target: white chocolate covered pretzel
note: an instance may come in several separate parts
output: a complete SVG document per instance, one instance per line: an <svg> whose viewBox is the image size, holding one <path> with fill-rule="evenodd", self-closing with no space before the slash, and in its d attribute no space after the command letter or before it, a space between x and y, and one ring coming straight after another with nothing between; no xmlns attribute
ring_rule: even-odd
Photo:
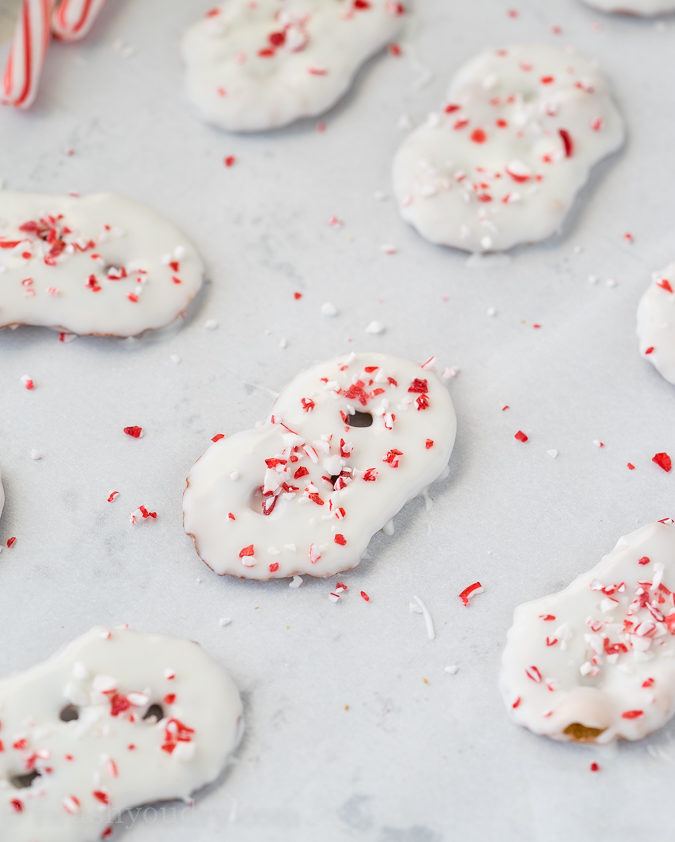
<svg viewBox="0 0 675 842"><path fill-rule="evenodd" d="M623 123L596 64L566 49L528 44L484 52L459 69L452 81L445 104L405 140L394 159L394 189L403 218L431 242L474 252L502 251L521 243L543 240L559 229L595 164L623 143Z"/></svg>
<svg viewBox="0 0 675 842"><path fill-rule="evenodd" d="M675 385L675 262L661 272L655 274L650 285L640 300L637 313L637 331L641 353L650 361L666 380Z"/></svg>
<svg viewBox="0 0 675 842"><path fill-rule="evenodd" d="M617 738L637 740L658 729L675 713L675 524L670 520L647 525L619 540L615 548L590 571L579 576L563 591L517 606L502 660L501 684L504 700L513 719L533 732L560 740L606 743Z"/></svg>
<svg viewBox="0 0 675 842"><path fill-rule="evenodd" d="M300 573L323 577L357 566L373 534L386 525L405 503L426 488L446 468L454 443L457 421L447 389L429 367L384 354L366 353L345 356L316 365L298 376L281 391L266 424L216 441L190 470L184 497L184 525L203 561L217 573L255 579L283 578Z"/></svg>
<svg viewBox="0 0 675 842"><path fill-rule="evenodd" d="M204 269L201 259L182 233L170 222L152 210L130 199L118 195L58 196L2 191L0 195L0 328L23 324L48 327L79 334L130 336L170 324L183 312L201 287Z"/></svg>
<svg viewBox="0 0 675 842"><path fill-rule="evenodd" d="M230 0L210 11L187 31L182 47L188 96L206 121L231 131L257 131L282 126L303 117L313 116L329 110L347 91L359 67L372 55L384 47L398 33L405 11L404 4L391 0L255 0Z"/></svg>
<svg viewBox="0 0 675 842"><path fill-rule="evenodd" d="M155 801L186 797L217 777L238 743L243 729L241 697L228 674L194 642L134 632L124 628L108 630L96 627L42 664L0 682L0 836L4 842L88 842L111 835L110 822L125 809Z"/></svg>

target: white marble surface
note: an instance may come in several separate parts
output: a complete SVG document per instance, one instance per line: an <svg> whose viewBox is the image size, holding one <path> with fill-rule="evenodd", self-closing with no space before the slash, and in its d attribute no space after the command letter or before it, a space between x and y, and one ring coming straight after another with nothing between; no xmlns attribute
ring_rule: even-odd
<svg viewBox="0 0 675 842"><path fill-rule="evenodd" d="M0 555L1 674L25 668L96 623L118 623L195 638L230 668L246 696L248 730L234 769L191 810L173 805L126 816L115 838L139 842L353 839L368 842L450 842L456 840L635 840L667 827L675 754L675 722L643 743L604 751L546 742L510 725L496 689L500 651L515 603L559 588L641 523L673 514L675 479L650 462L655 451L675 451L675 391L636 353L635 308L652 270L673 261L672 122L673 18L661 24L600 16L574 0L460 3L419 0L401 59L384 55L369 66L354 94L328 118L324 134L312 123L256 138L223 135L196 122L182 98L177 45L182 30L208 2L113 0L87 43L53 48L38 104L30 113L0 112L0 174L11 188L58 192L116 189L160 209L188 232L208 263L210 283L181 329L131 342L82 338L63 346L50 332L27 328L0 334L0 463L8 497L0 537L19 539ZM338 606L328 601L332 581L307 581L300 590L217 579L197 558L179 520L184 477L213 434L246 428L268 411L272 394L306 364L350 348L373 348L424 360L430 353L461 370L451 385L461 426L449 478L433 487L430 510L418 499L397 518L395 537L377 536L362 566L343 578L351 589ZM462 254L430 246L403 225L391 201L375 201L375 191L390 192L390 163L404 112L416 121L440 103L452 68L487 45L527 40L564 41L602 60L631 134L625 151L601 168L561 238L474 268ZM427 604L437 627L437 640L427 640L422 617L407 610L415 594ZM127 515L141 503L158 512L158 521L131 529ZM467 610L456 595L477 578L486 588ZM123 436L123 425L143 425L141 441ZM387 327L379 337L364 332L374 318ZM341 311L334 319L319 316L326 300ZM37 382L33 393L21 386L24 373ZM523 446L512 437L519 428L531 437ZM340 229L327 225L333 214L345 221ZM397 255L381 253L385 242L397 246Z"/></svg>

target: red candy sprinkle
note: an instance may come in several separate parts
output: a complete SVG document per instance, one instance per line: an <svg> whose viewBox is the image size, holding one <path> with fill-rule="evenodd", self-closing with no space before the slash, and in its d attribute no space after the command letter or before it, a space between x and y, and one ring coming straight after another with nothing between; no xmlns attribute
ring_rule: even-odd
<svg viewBox="0 0 675 842"><path fill-rule="evenodd" d="M425 379L421 379L415 378L409 387L408 392L411 393L428 393L428 381Z"/></svg>
<svg viewBox="0 0 675 842"><path fill-rule="evenodd" d="M666 472L670 472L672 467L672 461L670 456L666 452L656 453L651 460Z"/></svg>
<svg viewBox="0 0 675 842"><path fill-rule="evenodd" d="M125 712L131 707L131 704L127 698L123 695L115 692L110 699L110 714L112 717L116 717Z"/></svg>
<svg viewBox="0 0 675 842"><path fill-rule="evenodd" d="M519 430L515 435L514 438L522 443L527 442L529 437L522 431Z"/></svg>
<svg viewBox="0 0 675 842"><path fill-rule="evenodd" d="M360 591L360 596L367 602L371 601L369 596L364 590Z"/></svg>
<svg viewBox="0 0 675 842"><path fill-rule="evenodd" d="M211 441L215 443L224 438L225 438L225 434L215 434L211 439Z"/></svg>
<svg viewBox="0 0 675 842"><path fill-rule="evenodd" d="M15 544L17 540L17 538L15 537L11 537L7 540L6 544L8 548L12 548Z"/></svg>
<svg viewBox="0 0 675 842"><path fill-rule="evenodd" d="M600 767L599 766L597 762L592 762L590 765L590 770L593 772L598 772Z"/></svg>
<svg viewBox="0 0 675 842"><path fill-rule="evenodd" d="M660 288L672 294L674 293L673 287L667 279L663 279L657 283Z"/></svg>
<svg viewBox="0 0 675 842"><path fill-rule="evenodd" d="M344 546L345 546L347 542L345 537L342 533L337 533L334 537L334 542L339 545Z"/></svg>
<svg viewBox="0 0 675 842"><path fill-rule="evenodd" d="M622 718L632 720L643 716L644 712L641 710L629 710L625 711L621 714Z"/></svg>
<svg viewBox="0 0 675 842"><path fill-rule="evenodd" d="M239 554L239 558L250 557L254 555L254 545L252 544L246 547L242 548Z"/></svg>
<svg viewBox="0 0 675 842"><path fill-rule="evenodd" d="M574 149L573 141L569 133L566 129L559 129L559 133L563 144L565 153L565 157L571 157L573 153Z"/></svg>
<svg viewBox="0 0 675 842"><path fill-rule="evenodd" d="M425 444L425 449L431 449L434 445L434 441L431 439L426 439Z"/></svg>
<svg viewBox="0 0 675 842"><path fill-rule="evenodd" d="M143 433L143 428L139 426L128 426L123 429L123 432L127 435L133 438L140 438Z"/></svg>
<svg viewBox="0 0 675 842"><path fill-rule="evenodd" d="M459 594L459 598L460 598L464 606L468 606L471 596L477 591L482 590L482 585L478 581L468 586Z"/></svg>
<svg viewBox="0 0 675 842"><path fill-rule="evenodd" d="M539 670L536 666L530 666L525 670L527 677L536 683L540 683L542 680L542 676Z"/></svg>

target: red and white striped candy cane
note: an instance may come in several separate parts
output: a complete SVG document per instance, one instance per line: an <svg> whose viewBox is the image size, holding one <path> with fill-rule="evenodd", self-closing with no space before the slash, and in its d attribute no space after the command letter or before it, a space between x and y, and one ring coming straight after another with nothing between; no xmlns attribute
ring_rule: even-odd
<svg viewBox="0 0 675 842"><path fill-rule="evenodd" d="M53 0L23 0L19 20L2 80L2 102L20 108L28 108L35 98L51 36L51 20L53 8Z"/></svg>
<svg viewBox="0 0 675 842"><path fill-rule="evenodd" d="M63 40L69 41L81 39L88 33L107 0L63 0L53 14L52 19L52 29L55 36Z"/></svg>

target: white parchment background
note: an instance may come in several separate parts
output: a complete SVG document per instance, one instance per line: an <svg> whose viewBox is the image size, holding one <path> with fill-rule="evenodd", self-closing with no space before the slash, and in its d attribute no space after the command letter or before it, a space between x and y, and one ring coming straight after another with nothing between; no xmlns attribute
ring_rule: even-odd
<svg viewBox="0 0 675 842"><path fill-rule="evenodd" d="M48 331L25 329L0 334L0 464L8 497L0 537L19 539L0 555L0 674L26 668L95 623L121 623L196 639L231 670L246 696L247 736L224 783L203 795L196 810L137 813L125 819L124 842L363 840L369 842L641 839L668 826L675 761L675 723L642 743L605 752L539 740L509 723L496 688L500 652L515 603L551 591L594 563L625 533L643 523L675 513L674 480L650 462L655 451L675 451L675 392L637 355L633 313L651 272L675 258L673 19L661 24L598 15L574 0L518 0L515 20L502 0L419 0L401 59L385 55L369 65L356 90L317 133L315 120L274 134L243 138L221 134L194 119L181 94L180 33L209 3L172 0L113 0L87 42L52 49L38 104L30 113L0 112L0 174L11 188L53 192L117 190L154 206L182 226L205 256L210 282L181 329L135 342L83 339L64 346ZM351 348L384 350L422 360L431 354L461 371L450 384L461 424L449 478L433 486L430 511L417 499L397 518L395 537L377 536L360 568L342 578L351 588L338 606L327 601L332 581L307 581L299 591L218 579L201 564L181 528L181 494L186 472L216 432L235 432L266 416L274 392L307 364ZM520 249L509 260L468 267L465 255L427 245L400 221L392 201L375 201L375 192L390 192L390 166L402 113L417 121L440 104L453 67L488 45L530 40L570 44L601 60L629 126L625 151L601 167L563 234L546 245ZM407 611L413 594L425 601L437 625L437 640L427 640L421 616ZM158 512L159 521L130 529L127 515L141 503ZM486 590L464 609L456 594L478 578ZM136 442L120 432L126 424L142 424L147 435ZM333 301L341 314L332 320L319 316L322 302ZM381 337L363 332L373 318L387 326ZM36 391L23 390L21 375L34 377ZM524 446L512 438L519 428L531 437ZM398 247L393 257L380 252L384 242ZM346 222L341 229L327 225L334 214Z"/></svg>

